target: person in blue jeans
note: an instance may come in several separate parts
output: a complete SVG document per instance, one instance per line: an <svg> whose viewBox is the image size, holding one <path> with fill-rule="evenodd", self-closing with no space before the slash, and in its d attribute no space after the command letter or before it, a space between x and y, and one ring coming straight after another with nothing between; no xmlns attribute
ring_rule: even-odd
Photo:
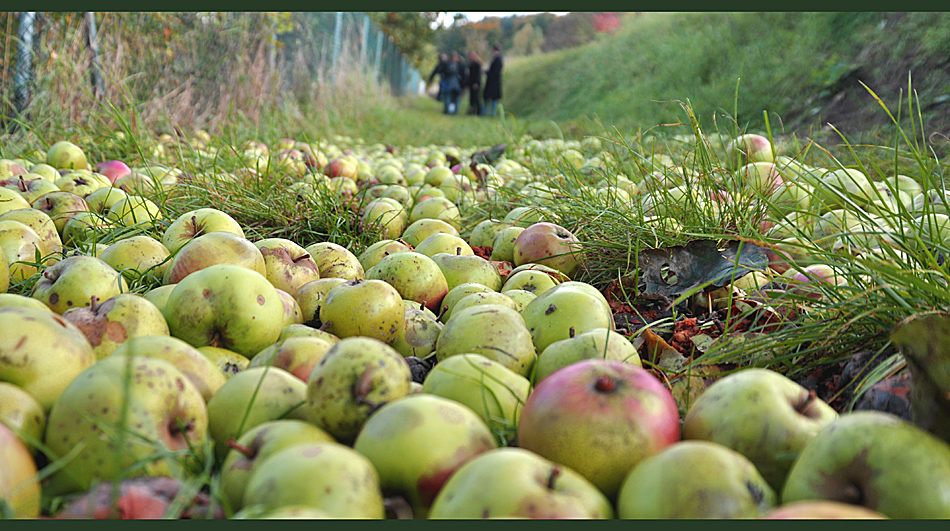
<svg viewBox="0 0 950 531"><path fill-rule="evenodd" d="M483 94L484 103L483 114L489 114L494 117L496 107L502 96L502 76L501 78L503 64L500 46L495 44L492 53L493 57L486 74L485 88Z"/></svg>
<svg viewBox="0 0 950 531"><path fill-rule="evenodd" d="M464 67L460 55L456 52L452 52L451 57L446 66L443 76L445 82L446 114L453 115L458 113L459 102L462 90L462 84L464 72Z"/></svg>

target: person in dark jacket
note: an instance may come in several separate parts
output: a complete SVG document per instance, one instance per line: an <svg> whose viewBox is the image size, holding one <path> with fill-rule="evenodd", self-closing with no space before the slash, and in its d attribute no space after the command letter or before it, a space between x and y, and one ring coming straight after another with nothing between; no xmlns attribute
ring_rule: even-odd
<svg viewBox="0 0 950 531"><path fill-rule="evenodd" d="M448 63L448 56L444 53L440 53L438 57L439 59L437 64L431 73L428 79L428 84L431 84L436 75L440 75L439 84L439 90L436 100L444 102L445 111L443 112L447 114L447 104L445 104L445 73Z"/></svg>
<svg viewBox="0 0 950 531"><path fill-rule="evenodd" d="M444 78L445 82L446 114L452 115L457 114L459 101L463 86L463 77L465 74L464 65L458 52L452 52L451 58L448 62L445 71Z"/></svg>
<svg viewBox="0 0 950 531"><path fill-rule="evenodd" d="M492 53L493 58L487 71L483 96L484 100L483 114L495 115L495 109L502 96L502 76L501 78L503 64L500 46L494 44Z"/></svg>
<svg viewBox="0 0 950 531"><path fill-rule="evenodd" d="M468 73L466 84L469 90L470 103L468 110L468 114L481 115L483 110L481 99L482 75L482 61L475 51L470 51L469 56Z"/></svg>

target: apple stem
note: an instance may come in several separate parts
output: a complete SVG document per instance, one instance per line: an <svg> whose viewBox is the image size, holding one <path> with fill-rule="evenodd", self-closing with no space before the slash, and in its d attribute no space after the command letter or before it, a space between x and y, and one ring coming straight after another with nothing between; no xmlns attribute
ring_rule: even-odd
<svg viewBox="0 0 950 531"><path fill-rule="evenodd" d="M607 375L599 375L595 381L595 387L598 391L605 392L610 392L616 390L616 384L615 380L611 377Z"/></svg>
<svg viewBox="0 0 950 531"><path fill-rule="evenodd" d="M456 250L456 255L459 256L461 255L461 247L457 247Z"/></svg>
<svg viewBox="0 0 950 531"><path fill-rule="evenodd" d="M93 295L90 299L90 308L94 313L97 312L99 305L99 300L97 296Z"/></svg>
<svg viewBox="0 0 950 531"><path fill-rule="evenodd" d="M559 467L553 467L546 484L548 490L554 490L555 484L556 479L560 476L561 472Z"/></svg>
<svg viewBox="0 0 950 531"><path fill-rule="evenodd" d="M249 459L254 458L255 452L249 447L245 445L240 444L234 438L230 438L226 441L227 446L239 452Z"/></svg>
<svg viewBox="0 0 950 531"><path fill-rule="evenodd" d="M326 331L331 325L332 327L332 321L327 321L323 323L319 329L321 331Z"/></svg>
<svg viewBox="0 0 950 531"><path fill-rule="evenodd" d="M574 328L573 326L569 328L569 337L574 339L576 331L575 330L575 326Z"/></svg>
<svg viewBox="0 0 950 531"><path fill-rule="evenodd" d="M795 409L801 414L806 416L810 416L808 410L810 405L816 400L818 400L817 394L815 390L809 390L808 394L804 398L800 404Z"/></svg>

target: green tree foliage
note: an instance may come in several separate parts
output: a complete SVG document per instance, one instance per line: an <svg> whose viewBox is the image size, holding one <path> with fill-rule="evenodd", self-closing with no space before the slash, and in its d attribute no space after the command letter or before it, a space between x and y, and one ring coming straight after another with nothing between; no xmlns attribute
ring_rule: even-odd
<svg viewBox="0 0 950 531"><path fill-rule="evenodd" d="M404 12L371 12L367 13L371 20L379 26L388 36L392 37L395 44L407 57L414 66L420 69L424 69L434 56L434 48L435 33L433 26L440 12Z"/></svg>

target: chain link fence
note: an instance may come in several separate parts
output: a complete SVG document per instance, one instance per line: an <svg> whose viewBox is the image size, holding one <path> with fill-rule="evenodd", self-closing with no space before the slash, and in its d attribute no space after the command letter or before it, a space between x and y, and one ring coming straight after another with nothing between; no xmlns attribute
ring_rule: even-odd
<svg viewBox="0 0 950 531"><path fill-rule="evenodd" d="M331 91L351 91L353 99L372 97L380 88L398 97L422 94L424 80L386 34L363 13L328 12L262 13L206 12L174 13L58 13L0 12L0 57L4 63L0 76L0 115L15 116L32 109L58 107L70 114L64 118L78 120L91 102L108 101L125 108L137 108L143 114L164 112L178 121L208 121L236 108L250 115L266 112L264 102L273 103L290 94L299 102L324 96ZM356 85L374 83L377 89Z"/></svg>

